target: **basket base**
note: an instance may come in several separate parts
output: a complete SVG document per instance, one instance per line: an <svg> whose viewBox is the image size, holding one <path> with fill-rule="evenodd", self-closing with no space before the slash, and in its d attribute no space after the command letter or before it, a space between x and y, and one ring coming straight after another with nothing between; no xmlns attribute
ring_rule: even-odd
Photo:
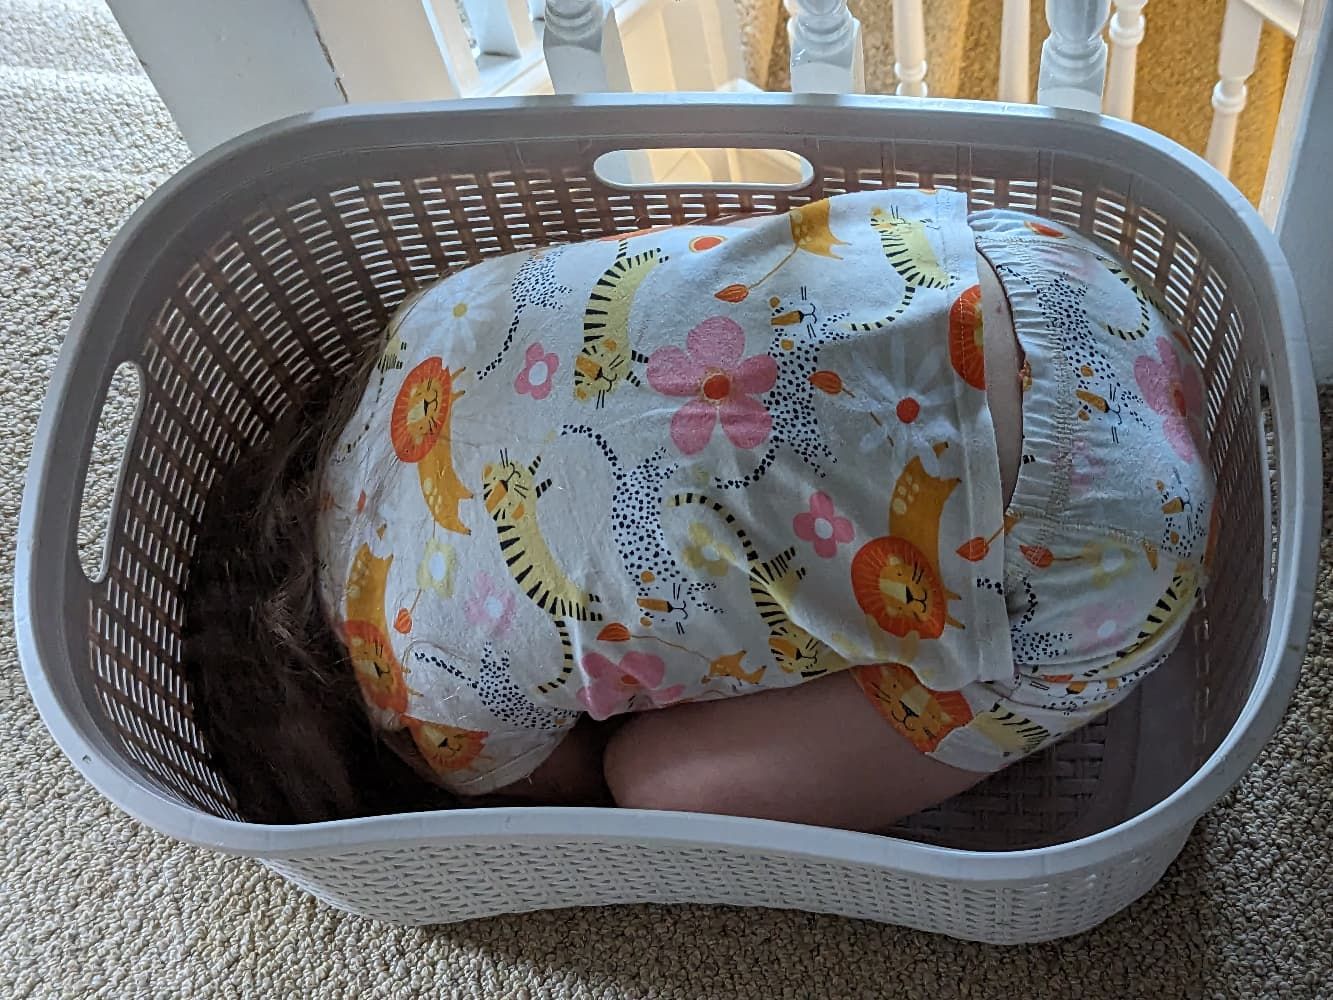
<svg viewBox="0 0 1333 1000"><path fill-rule="evenodd" d="M1011 851L1051 846L1109 829L1167 797L1194 769L1194 733L1181 721L1192 718L1198 683L1197 657L1201 655L1193 640L1193 629L1186 629L1186 636L1165 663L1146 678L1131 695L1104 716L1055 745L1012 766L950 800L909 817L889 831L895 837L952 848L983 851Z"/></svg>
<svg viewBox="0 0 1333 1000"><path fill-rule="evenodd" d="M1155 844L1151 852L1038 882L980 884L927 878L894 866L891 851L882 865L855 864L709 845L686 845L589 838L502 842L428 842L360 853L264 860L265 865L331 906L361 916L397 924L432 925L542 910L630 904L693 904L790 909L869 920L991 944L1013 945L1073 936L1097 926L1151 890L1183 847L1192 826L1185 826L1176 837ZM442 887L435 893L421 891L427 885Z"/></svg>

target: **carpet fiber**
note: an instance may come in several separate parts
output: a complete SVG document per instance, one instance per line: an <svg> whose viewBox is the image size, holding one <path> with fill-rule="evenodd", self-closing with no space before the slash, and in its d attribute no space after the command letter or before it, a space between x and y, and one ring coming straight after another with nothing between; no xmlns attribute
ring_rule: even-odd
<svg viewBox="0 0 1333 1000"><path fill-rule="evenodd" d="M1048 945L1003 949L966 944L891 927L792 912L644 907L534 914L426 930L393 928L346 916L313 901L251 861L222 858L160 838L115 811L78 777L39 723L23 685L12 640L12 551L22 478L46 379L80 289L101 251L130 210L187 154L109 16L96 0L0 0L0 303L0 540L0 997L172 997L441 996L491 998L914 998L1300 998L1329 997L1333 981L1333 930L1327 912L1333 851L1333 719L1333 582L1327 549L1305 681L1278 735L1239 787L1201 821L1184 854L1153 893L1090 935ZM104 504L112 467L101 458L91 493ZM1333 427L1333 394L1324 394L1325 425Z"/></svg>

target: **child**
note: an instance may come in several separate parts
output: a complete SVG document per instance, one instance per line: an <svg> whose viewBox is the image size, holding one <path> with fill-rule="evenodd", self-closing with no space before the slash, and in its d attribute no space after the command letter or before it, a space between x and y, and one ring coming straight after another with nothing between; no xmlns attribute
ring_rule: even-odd
<svg viewBox="0 0 1333 1000"><path fill-rule="evenodd" d="M1202 381L1181 335L1119 263L1073 231L1009 211L967 214L965 197L949 191L853 193L739 223L649 231L489 260L416 294L399 310L365 376L338 387L331 415L311 408L306 428L287 423L226 490L220 511L255 511L255 531L220 524L200 545L190 647L209 739L252 818L297 821L437 805L442 788L463 804L612 802L623 807L708 811L876 831L1073 732L1123 697L1175 648L1201 585L1214 496L1202 445ZM258 612L243 629L215 627L213 610L259 595ZM365 717L398 759L374 757ZM315 448L320 425L337 435Z"/></svg>

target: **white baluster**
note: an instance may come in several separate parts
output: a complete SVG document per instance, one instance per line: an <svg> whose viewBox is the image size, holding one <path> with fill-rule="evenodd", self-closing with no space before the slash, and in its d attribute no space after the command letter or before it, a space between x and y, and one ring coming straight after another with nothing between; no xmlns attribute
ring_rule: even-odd
<svg viewBox="0 0 1333 1000"><path fill-rule="evenodd" d="M559 94L574 94L630 90L630 82L621 39L610 0L546 0L543 50L554 90Z"/></svg>
<svg viewBox="0 0 1333 1000"><path fill-rule="evenodd" d="M820 93L862 93L865 89L864 64L861 23L850 13L846 0L787 0L788 26L791 55L791 86L793 92Z"/></svg>
<svg viewBox="0 0 1333 1000"><path fill-rule="evenodd" d="M479 49L482 53L517 58L536 41L528 0L463 0L463 6L467 13Z"/></svg>
<svg viewBox="0 0 1333 1000"><path fill-rule="evenodd" d="M1030 57L1030 5L1028 0L1004 0L1001 25L1001 42L998 93L998 100L1006 102L1027 103L1030 99L1029 61Z"/></svg>
<svg viewBox="0 0 1333 1000"><path fill-rule="evenodd" d="M1246 80L1255 69L1264 18L1243 0L1229 0L1223 24L1219 58L1219 80L1213 91L1211 101L1214 111L1205 157L1212 165L1225 174L1230 172L1239 117L1247 102Z"/></svg>
<svg viewBox="0 0 1333 1000"><path fill-rule="evenodd" d="M1046 105L1095 112L1101 109L1107 58L1107 46L1100 36L1110 11L1110 0L1046 0L1046 15L1051 34L1043 44L1038 83L1038 102Z"/></svg>
<svg viewBox="0 0 1333 1000"><path fill-rule="evenodd" d="M458 93L466 95L475 89L478 81L477 68L465 26L453 0L428 0L424 7L426 19L434 31L439 50L443 53L446 67ZM420 31L417 14L421 9L413 10L414 5L398 4L374 14L387 20L404 19L416 30ZM357 33L352 42L364 48L369 48L365 41L366 34ZM336 0L322 6L350 8L345 0ZM401 72L411 72L410 68Z"/></svg>
<svg viewBox="0 0 1333 1000"><path fill-rule="evenodd" d="M895 54L894 70L898 81L896 93L901 96L926 97L928 92L925 78L927 70L927 60L923 6L922 0L893 0L893 23Z"/></svg>
<svg viewBox="0 0 1333 1000"><path fill-rule="evenodd" d="M1103 109L1105 113L1132 120L1133 112L1138 48L1145 34L1145 19L1141 11L1148 0L1114 0L1115 11L1109 23L1110 59Z"/></svg>

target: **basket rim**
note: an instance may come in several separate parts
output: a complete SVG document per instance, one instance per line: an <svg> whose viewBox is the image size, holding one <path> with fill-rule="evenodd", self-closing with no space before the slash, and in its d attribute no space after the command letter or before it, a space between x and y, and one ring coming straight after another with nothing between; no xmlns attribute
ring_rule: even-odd
<svg viewBox="0 0 1333 1000"><path fill-rule="evenodd" d="M1142 126L1095 115L1037 107L954 100L766 93L514 98L343 107L294 116L238 137L193 161L160 187L125 223L96 267L70 324L39 419L20 515L15 568L14 609L20 659L31 696L57 744L89 782L120 808L160 833L226 853L267 858L327 856L407 845L568 840L722 847L903 871L925 877L988 883L1048 879L1150 851L1187 828L1240 778L1276 729L1297 681L1311 619L1322 497L1320 434L1314 378L1294 280L1276 238L1237 189L1196 155ZM92 595L73 542L87 461L70 461L70 441L90 442L112 370L132 354L123 322L139 282L209 192L214 202L262 179L309 147L333 149L353 135L367 148L534 140L603 140L629 136L637 145L771 145L778 136L796 153L821 141L958 137L959 145L1014 148L1016 131L1045 130L1043 150L1111 163L1153 178L1208 217L1217 237L1252 256L1246 280L1265 282L1277 312L1261 323L1269 383L1286 389L1271 394L1281 453L1281 532L1269 634L1256 680L1235 722L1213 754L1167 799L1105 831L1049 847L1004 852L965 851L873 835L745 818L573 807L480 809L397 815L296 826L265 826L222 819L181 804L138 781L93 722L89 706L68 675L72 639L83 640L88 602L52 611L49 594Z"/></svg>

